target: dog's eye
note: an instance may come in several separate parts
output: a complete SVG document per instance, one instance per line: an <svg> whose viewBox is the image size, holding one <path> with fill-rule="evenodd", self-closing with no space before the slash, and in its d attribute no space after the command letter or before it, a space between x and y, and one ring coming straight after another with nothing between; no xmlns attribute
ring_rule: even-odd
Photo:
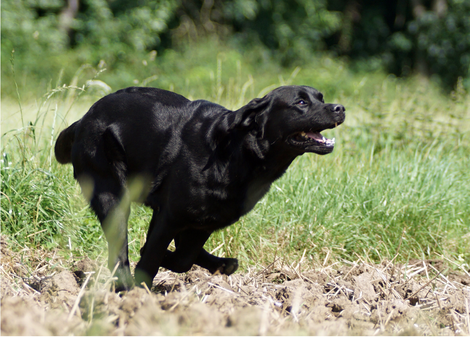
<svg viewBox="0 0 470 337"><path fill-rule="evenodd" d="M300 105L306 105L307 103L307 102L303 100L300 100L295 104Z"/></svg>

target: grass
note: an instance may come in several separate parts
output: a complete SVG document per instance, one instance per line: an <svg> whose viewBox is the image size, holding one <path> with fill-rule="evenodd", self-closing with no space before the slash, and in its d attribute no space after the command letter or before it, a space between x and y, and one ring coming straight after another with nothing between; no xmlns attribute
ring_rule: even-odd
<svg viewBox="0 0 470 337"><path fill-rule="evenodd" d="M347 107L346 123L335 130L325 131L325 137L336 137L337 145L333 153L326 156L307 154L297 159L282 178L275 182L268 195L261 200L253 211L228 228L213 234L205 247L218 255L240 257L242 269L254 264L268 265L278 257L293 261L304 257L311 261L361 258L374 262L395 258L404 261L415 258L437 258L445 256L464 263L470 263L470 216L468 210L470 203L470 157L470 98L461 88L457 88L452 97L444 97L430 84L415 78L405 81L381 74L359 74L349 71L345 65L324 57L316 62L319 66L264 73L245 66L242 56L234 51L214 56L194 67L184 83L172 81L171 75L159 74L164 80L150 83L149 77L139 82L174 90L191 98L209 99L231 108L235 108L279 85L288 84L310 84L322 90L327 101L341 103ZM99 223L86 204L72 175L72 166L60 166L53 157L53 144L60 130L83 115L94 100L111 90L99 77L104 70L87 66L79 70L68 86L60 83L35 102L21 102L21 96L2 99L1 223L3 236L13 243L13 249L44 247L48 249L60 248L60 253L69 256L106 256L106 245ZM151 215L149 210L139 205L133 205L129 226L131 260L137 261ZM203 60L207 52L198 51L188 64ZM86 83L84 74L94 81ZM172 57L162 61L171 64Z"/></svg>

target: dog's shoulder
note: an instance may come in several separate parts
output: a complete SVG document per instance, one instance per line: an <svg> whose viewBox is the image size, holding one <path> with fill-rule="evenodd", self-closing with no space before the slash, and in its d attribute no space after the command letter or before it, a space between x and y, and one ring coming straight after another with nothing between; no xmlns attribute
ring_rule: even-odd
<svg viewBox="0 0 470 337"><path fill-rule="evenodd" d="M223 106L219 104L205 100L199 99L190 102L189 109L193 111L202 118L214 118L224 114L233 112Z"/></svg>

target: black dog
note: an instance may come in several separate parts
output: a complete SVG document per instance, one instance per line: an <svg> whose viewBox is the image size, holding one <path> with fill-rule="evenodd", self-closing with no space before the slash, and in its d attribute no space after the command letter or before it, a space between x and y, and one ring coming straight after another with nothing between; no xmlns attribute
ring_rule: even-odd
<svg viewBox="0 0 470 337"><path fill-rule="evenodd" d="M180 95L160 89L131 87L106 96L95 103L84 117L66 129L59 135L55 148L56 159L61 163L73 163L75 177L85 191L88 185L91 206L99 218L108 242L109 254L109 268L113 269L118 262L118 290L133 287L128 258L127 223L131 201L142 201L154 210L148 232L147 241L141 251L141 259L135 269L135 281L139 285L144 281L149 287L160 266L176 272L186 272L194 263L214 273L231 274L239 267L236 259L215 257L202 248L212 232L230 225L252 209L256 203L269 189L271 184L283 174L294 159L308 151L323 155L333 151L334 140L326 139L319 132L333 128L345 121L345 108L341 105L324 103L322 94L313 88L305 86L287 86L277 88L262 98L255 98L239 110L231 111L219 105L203 100L191 101ZM131 192L131 181L140 181L140 192ZM174 238L176 249L173 253L166 248Z"/></svg>

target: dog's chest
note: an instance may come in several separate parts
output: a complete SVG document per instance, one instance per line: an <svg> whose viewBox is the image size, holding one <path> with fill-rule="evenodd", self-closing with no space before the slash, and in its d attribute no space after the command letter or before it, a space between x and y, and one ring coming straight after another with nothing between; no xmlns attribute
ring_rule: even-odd
<svg viewBox="0 0 470 337"><path fill-rule="evenodd" d="M256 181L250 184L249 184L246 192L246 196L244 200L243 199L242 215L246 214L252 209L253 209L257 202L269 191L272 182L260 181Z"/></svg>

